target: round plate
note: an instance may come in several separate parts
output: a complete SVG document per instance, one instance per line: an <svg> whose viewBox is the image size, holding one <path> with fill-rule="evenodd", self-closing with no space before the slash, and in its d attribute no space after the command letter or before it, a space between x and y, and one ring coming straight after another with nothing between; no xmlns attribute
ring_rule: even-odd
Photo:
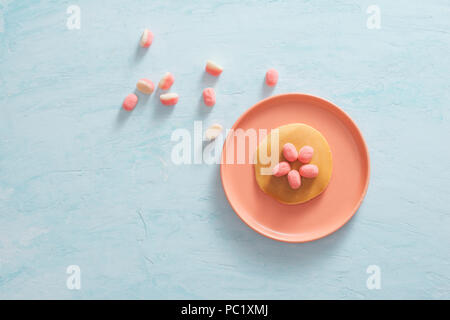
<svg viewBox="0 0 450 320"><path fill-rule="evenodd" d="M312 241L326 236L339 229L352 217L359 207L368 188L370 169L368 150L361 133L356 125L346 113L333 104L323 99L305 94L292 93L274 96L261 101L245 112L235 123L224 144L221 165L221 178L224 190L230 204L239 217L250 227L261 234L273 239L288 242L303 242ZM246 160L244 164L226 158L227 154L232 154L238 144L235 133L237 129L258 131L262 129L270 130L289 123L304 123L318 129L327 140L331 148L333 160L333 173L327 189L319 196L303 204L293 205L282 204L263 192L257 185L251 159L256 147L247 138L245 145Z"/></svg>

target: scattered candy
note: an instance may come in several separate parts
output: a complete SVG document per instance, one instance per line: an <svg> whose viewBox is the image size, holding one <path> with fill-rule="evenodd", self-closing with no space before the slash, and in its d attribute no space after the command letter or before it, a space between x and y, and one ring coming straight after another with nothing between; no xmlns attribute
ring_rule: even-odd
<svg viewBox="0 0 450 320"><path fill-rule="evenodd" d="M298 160L303 163L309 163L311 160L313 156L314 150L311 146L303 146L299 151Z"/></svg>
<svg viewBox="0 0 450 320"><path fill-rule="evenodd" d="M223 69L223 68L214 62L208 60L206 66L205 71L214 76L218 76L222 73Z"/></svg>
<svg viewBox="0 0 450 320"><path fill-rule="evenodd" d="M274 86L277 84L279 75L278 76L278 71L274 69L269 69L266 73L266 84L269 86Z"/></svg>
<svg viewBox="0 0 450 320"><path fill-rule="evenodd" d="M163 90L167 90L170 89L170 88L174 82L174 76L169 72L167 72L162 78L159 83L159 88Z"/></svg>
<svg viewBox="0 0 450 320"><path fill-rule="evenodd" d="M293 162L293 161L297 160L298 156L298 153L295 147L292 143L286 143L283 147L283 155L287 161Z"/></svg>
<svg viewBox="0 0 450 320"><path fill-rule="evenodd" d="M280 177L285 175L288 174L291 169L289 162L283 161L274 166L272 170L273 175L277 177Z"/></svg>
<svg viewBox="0 0 450 320"><path fill-rule="evenodd" d="M144 78L142 79L140 79L137 83L136 88L141 92L148 95L152 94L154 90L154 85L152 81L148 79Z"/></svg>
<svg viewBox="0 0 450 320"><path fill-rule="evenodd" d="M294 189L298 189L301 185L301 178L299 172L296 170L291 170L288 174L288 182L291 188Z"/></svg>
<svg viewBox="0 0 450 320"><path fill-rule="evenodd" d="M223 129L222 125L218 124L213 124L205 131L205 135L206 139L210 141L216 139L221 133Z"/></svg>
<svg viewBox="0 0 450 320"><path fill-rule="evenodd" d="M170 106L176 105L179 99L179 98L178 94L174 93L168 93L160 95L160 100L163 105Z"/></svg>
<svg viewBox="0 0 450 320"><path fill-rule="evenodd" d="M125 99L122 106L124 110L128 111L132 111L136 106L138 101L138 97L134 94L129 94Z"/></svg>
<svg viewBox="0 0 450 320"><path fill-rule="evenodd" d="M309 178L314 178L318 176L319 172L319 170L317 166L312 164L308 164L300 167L300 174L302 177Z"/></svg>
<svg viewBox="0 0 450 320"><path fill-rule="evenodd" d="M215 92L213 88L205 88L203 92L203 96L204 102L206 106L210 107L214 106L216 101L216 97Z"/></svg>
<svg viewBox="0 0 450 320"><path fill-rule="evenodd" d="M144 48L148 48L151 44L153 40L154 36L152 32L150 30L146 29L145 29L143 33L140 41L140 45Z"/></svg>

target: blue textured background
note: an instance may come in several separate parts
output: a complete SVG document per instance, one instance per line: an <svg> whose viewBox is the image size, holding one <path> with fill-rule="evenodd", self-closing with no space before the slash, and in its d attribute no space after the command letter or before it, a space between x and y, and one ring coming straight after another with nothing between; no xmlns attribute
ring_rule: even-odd
<svg viewBox="0 0 450 320"><path fill-rule="evenodd" d="M64 1L0 0L0 298L431 298L450 298L450 207L449 202L450 178L449 122L450 84L450 6L448 0L432 1L204 1ZM206 165L176 166L170 162L171 134L175 128L193 129L193 120L218 121L228 128L248 107L272 93L302 92L322 96L343 108L359 124L369 146L372 168L371 182L364 204L348 225L327 238L308 244L286 244L267 239L255 233L239 220L228 204L219 181L219 167ZM180 103L173 109L161 107L154 94L129 115L119 111L124 96L133 91L137 79L146 76L157 82L164 71L172 71L177 79L172 90L180 94ZM221 63L226 69L215 85L218 104L210 111L200 103L201 89L212 84L202 71L207 58ZM82 290L72 291L66 288L66 266L74 264L81 267ZM366 267L375 264L381 268L382 290L366 289ZM66 8L73 3L81 7L81 30L68 30ZM366 7L376 3L381 9L381 30L368 30ZM271 66L280 71L279 85L271 92L263 87L264 72ZM138 39L146 26L156 34L150 50L138 50Z"/></svg>

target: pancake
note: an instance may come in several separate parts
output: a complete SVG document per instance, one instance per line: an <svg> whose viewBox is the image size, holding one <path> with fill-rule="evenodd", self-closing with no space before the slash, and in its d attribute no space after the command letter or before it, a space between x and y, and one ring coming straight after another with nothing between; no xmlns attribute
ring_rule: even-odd
<svg viewBox="0 0 450 320"><path fill-rule="evenodd" d="M263 164L260 158L260 150L262 155L271 156L271 136L274 134L272 130L261 142L257 149L255 164L255 174L257 183L263 192L271 196L281 203L293 205L303 203L316 197L322 193L326 188L330 180L332 172L332 156L330 148L324 136L317 130L310 126L300 123L294 123L281 126L278 128L279 136L279 146L277 152L278 162L286 161L282 153L283 146L287 143L291 143L296 147L297 151L303 146L308 145L314 148L314 154L309 164L316 164L319 169L318 177L310 179L302 177L301 186L295 190L290 187L287 179L287 175L280 177L276 177L272 175L263 175L261 169L266 168L272 168L278 163L273 163ZM292 169L299 169L302 163L297 160L290 163Z"/></svg>

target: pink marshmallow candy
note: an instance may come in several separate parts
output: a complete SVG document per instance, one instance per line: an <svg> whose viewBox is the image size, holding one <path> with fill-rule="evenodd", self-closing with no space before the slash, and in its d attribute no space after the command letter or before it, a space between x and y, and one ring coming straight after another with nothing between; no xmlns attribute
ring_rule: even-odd
<svg viewBox="0 0 450 320"><path fill-rule="evenodd" d="M296 189L298 189L301 185L301 178L299 172L296 170L291 170L288 174L288 182L290 187L295 190Z"/></svg>
<svg viewBox="0 0 450 320"><path fill-rule="evenodd" d="M122 106L124 110L128 111L132 111L136 106L138 101L138 97L134 94L129 94L125 99Z"/></svg>
<svg viewBox="0 0 450 320"><path fill-rule="evenodd" d="M176 105L179 99L179 98L178 94L174 93L168 93L160 95L160 100L163 105L168 106L172 106Z"/></svg>
<svg viewBox="0 0 450 320"><path fill-rule="evenodd" d="M266 84L269 86L274 86L277 84L279 75L278 76L278 71L272 68L273 69L269 69L266 73Z"/></svg>
<svg viewBox="0 0 450 320"><path fill-rule="evenodd" d="M203 99L206 106L211 107L215 105L216 101L216 97L215 92L213 88L205 88L203 92Z"/></svg>
<svg viewBox="0 0 450 320"><path fill-rule="evenodd" d="M274 166L272 170L273 175L277 177L280 177L285 175L288 174L291 169L290 164L287 162L283 161Z"/></svg>
<svg viewBox="0 0 450 320"><path fill-rule="evenodd" d="M150 46L152 43L154 36L152 32L150 30L146 29L145 29L142 35L140 42L141 47L146 48L150 47Z"/></svg>
<svg viewBox="0 0 450 320"><path fill-rule="evenodd" d="M303 163L308 163L310 162L312 158L314 153L314 149L310 146L303 146L299 151L298 160Z"/></svg>
<svg viewBox="0 0 450 320"><path fill-rule="evenodd" d="M292 143L286 143L283 147L283 155L287 161L292 162L298 159L298 153L295 147Z"/></svg>
<svg viewBox="0 0 450 320"><path fill-rule="evenodd" d="M218 76L222 73L223 69L221 66L216 63L212 61L208 60L205 68L206 72L214 76Z"/></svg>
<svg viewBox="0 0 450 320"><path fill-rule="evenodd" d="M174 81L175 80L173 75L169 72L167 72L162 78L159 83L159 88L163 90L168 90L173 85Z"/></svg>
<svg viewBox="0 0 450 320"><path fill-rule="evenodd" d="M154 85L152 81L148 79L144 78L142 79L140 79L136 85L136 88L141 92L148 95L152 94L154 90Z"/></svg>
<svg viewBox="0 0 450 320"><path fill-rule="evenodd" d="M307 164L300 167L300 174L302 177L309 178L314 178L318 176L319 172L319 170L317 166L313 164Z"/></svg>

